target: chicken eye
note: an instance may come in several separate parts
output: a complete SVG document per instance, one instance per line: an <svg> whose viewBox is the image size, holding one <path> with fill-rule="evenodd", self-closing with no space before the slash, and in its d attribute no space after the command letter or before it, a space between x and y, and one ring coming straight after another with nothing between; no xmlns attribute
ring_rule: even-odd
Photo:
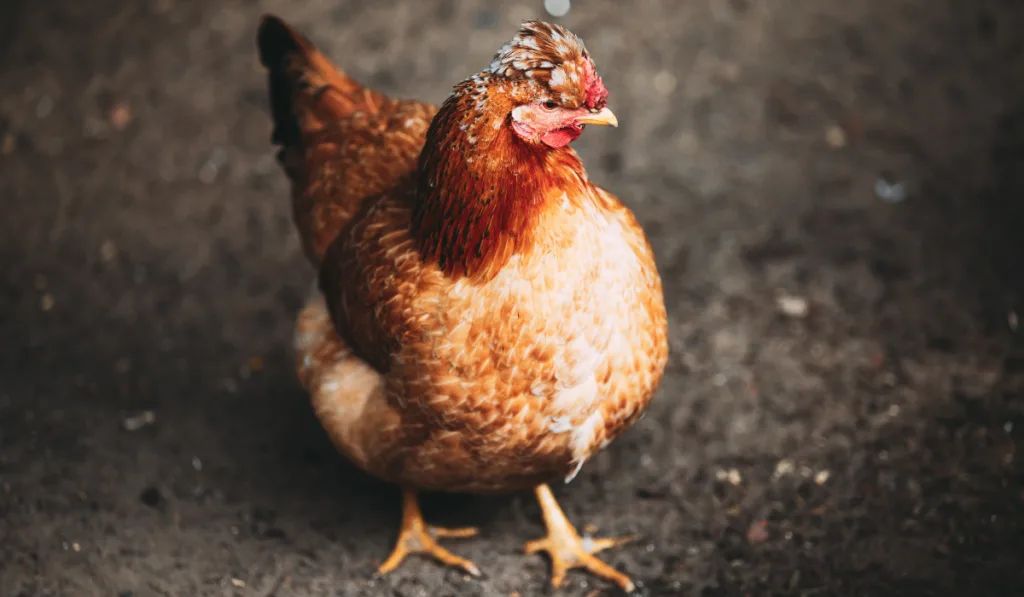
<svg viewBox="0 0 1024 597"><path fill-rule="evenodd" d="M551 100L548 100L543 103L543 106L547 109L552 110L558 107L558 105L555 101Z"/></svg>

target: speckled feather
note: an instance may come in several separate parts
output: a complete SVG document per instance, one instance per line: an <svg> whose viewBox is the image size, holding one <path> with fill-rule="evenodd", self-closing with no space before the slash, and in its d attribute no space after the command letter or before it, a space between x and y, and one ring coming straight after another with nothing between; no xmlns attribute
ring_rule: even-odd
<svg viewBox="0 0 1024 597"><path fill-rule="evenodd" d="M630 426L645 409L660 382L667 358L667 330L661 283L649 243L631 211L610 194L590 182L574 150L526 146L511 133L507 115L514 105L558 92L569 104L602 106L607 95L579 39L559 26L530 22L485 70L456 86L414 148L390 149L374 144L407 137L390 129L400 123L386 115L369 121L377 136L335 137L331 151L309 152L309 130L327 125L334 135L355 129L352 113L323 103L315 119L295 115L307 160L287 165L310 213L295 216L308 246L321 247L324 237L335 234L320 263L319 285L298 317L295 339L298 372L322 424L339 450L361 468L382 479L417 489L483 492L518 490L559 477L571 477L588 458ZM324 222L320 201L352 215ZM304 79L327 81L341 76L332 68ZM422 149L421 158L394 165L394 157ZM337 92L341 97L360 97L356 87ZM297 51L299 59L315 51L307 44ZM292 97L307 93L296 78ZM561 68L564 73L553 86L550 74ZM318 179L331 172L332 187ZM372 172L371 183L356 180ZM347 158L360 151L359 162Z"/></svg>

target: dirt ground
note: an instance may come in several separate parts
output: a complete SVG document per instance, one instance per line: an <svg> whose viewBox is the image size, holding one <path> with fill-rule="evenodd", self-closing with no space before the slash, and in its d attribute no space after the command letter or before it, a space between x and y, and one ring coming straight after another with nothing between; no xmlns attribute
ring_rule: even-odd
<svg viewBox="0 0 1024 597"><path fill-rule="evenodd" d="M646 0L578 0L564 22L583 36L610 91L620 129L587 131L577 144L592 177L631 204L650 233L665 280L673 354L663 386L647 417L557 492L570 518L609 534L638 532L643 539L606 557L643 584L643 595L855 596L1024 595L1024 388L1024 349L1013 334L1024 281L1013 260L1024 253L1024 75L1024 5L1012 0ZM359 474L333 451L314 420L291 367L291 321L311 280L290 221L285 182L272 157L263 80L253 42L258 15L270 10L294 21L353 75L390 93L440 101L455 82L480 69L523 18L543 14L541 2L429 1L8 1L0 4L0 268L0 595L9 596L523 596L547 594L548 562L520 554L521 543L543 532L532 497L433 496L426 503L428 517L439 523L480 524L482 536L450 545L486 571L478 581L415 558L384 580L372 576L395 536L399 519L398 491ZM607 585L573 572L561 594L578 597L615 594Z"/></svg>

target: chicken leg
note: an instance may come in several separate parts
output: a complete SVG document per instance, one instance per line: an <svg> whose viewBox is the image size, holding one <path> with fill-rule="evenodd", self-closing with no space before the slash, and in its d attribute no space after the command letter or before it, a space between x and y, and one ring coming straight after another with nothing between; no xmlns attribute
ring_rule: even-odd
<svg viewBox="0 0 1024 597"><path fill-rule="evenodd" d="M474 536L479 530L475 528L444 528L427 525L422 516L416 494L413 490L403 488L403 515L399 536L391 555L378 567L378 574L383 575L396 569L406 556L416 553L429 555L447 565L460 568L474 576L479 576L480 572L473 562L455 555L439 545L436 539L445 538L462 538Z"/></svg>
<svg viewBox="0 0 1024 597"><path fill-rule="evenodd" d="M583 568L595 575L615 583L628 593L634 591L634 585L630 578L594 556L597 552L634 540L634 536L595 539L585 536L581 538L561 509L548 485L543 484L536 487L534 491L540 505L548 533L546 537L528 542L525 546L525 553L530 554L545 550L549 554L552 564L551 585L557 589L564 580L567 571L572 568Z"/></svg>

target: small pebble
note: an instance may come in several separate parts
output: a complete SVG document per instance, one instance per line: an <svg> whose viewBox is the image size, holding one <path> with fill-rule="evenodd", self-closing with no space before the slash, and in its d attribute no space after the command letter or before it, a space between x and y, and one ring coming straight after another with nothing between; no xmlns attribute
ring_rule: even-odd
<svg viewBox="0 0 1024 597"><path fill-rule="evenodd" d="M226 151L221 148L215 148L201 167L198 174L200 181L207 184L213 183L216 179L221 169L227 162L228 157Z"/></svg>
<svg viewBox="0 0 1024 597"><path fill-rule="evenodd" d="M788 459L782 459L777 464L774 473L774 478L779 478L793 473L795 469L794 463Z"/></svg>
<svg viewBox="0 0 1024 597"><path fill-rule="evenodd" d="M544 9L552 16L557 18L566 16L571 8L571 0L544 0Z"/></svg>
<svg viewBox="0 0 1024 597"><path fill-rule="evenodd" d="M191 461L192 466L195 471L201 471L203 468L203 463L199 457L193 457Z"/></svg>
<svg viewBox="0 0 1024 597"><path fill-rule="evenodd" d="M244 588L246 585L245 581L242 580L237 578L231 578L231 582L233 586L240 588Z"/></svg>
<svg viewBox="0 0 1024 597"><path fill-rule="evenodd" d="M776 300L777 305L781 312L789 317L800 318L805 317L809 310L808 301L802 297L785 295L781 295Z"/></svg>
<svg viewBox="0 0 1024 597"><path fill-rule="evenodd" d="M114 129L119 131L124 129L132 121L132 114L130 108L126 105L122 103L117 103L110 111L108 117L109 120Z"/></svg>
<svg viewBox="0 0 1024 597"><path fill-rule="evenodd" d="M9 133L6 133L0 142L0 154L5 155L9 155L14 152L16 145L16 140L13 134Z"/></svg>
<svg viewBox="0 0 1024 597"><path fill-rule="evenodd" d="M826 483L830 477L830 470L821 470L816 473L814 479L815 483L820 486Z"/></svg>
<svg viewBox="0 0 1024 597"><path fill-rule="evenodd" d="M151 424L155 423L156 419L155 413L149 409L136 415L125 418L122 422L122 427L127 431L132 432Z"/></svg>
<svg viewBox="0 0 1024 597"><path fill-rule="evenodd" d="M41 310L45 312L49 312L53 309L55 305L55 299L51 294L47 293L41 297L40 306Z"/></svg>
<svg viewBox="0 0 1024 597"><path fill-rule="evenodd" d="M885 178L879 177L876 181L874 191L877 197L882 200L891 203L900 203L904 201L906 197L906 189L902 183L895 183L891 182Z"/></svg>
<svg viewBox="0 0 1024 597"><path fill-rule="evenodd" d="M825 139L828 145L833 148L840 148L845 146L847 142L845 133L842 128L836 125L833 125L826 128Z"/></svg>
<svg viewBox="0 0 1024 597"><path fill-rule="evenodd" d="M746 536L748 542L752 545L757 545L763 543L769 539L769 534L767 530L767 521L763 520L759 520L752 523L748 529Z"/></svg>
<svg viewBox="0 0 1024 597"><path fill-rule="evenodd" d="M715 474L716 480L724 482L726 481L735 486L739 485L742 481L742 477L739 471L733 467L727 470L723 469L718 469Z"/></svg>
<svg viewBox="0 0 1024 597"><path fill-rule="evenodd" d="M117 253L117 248L113 241L108 239L101 244L100 251L100 257L105 262L113 261L116 257Z"/></svg>

